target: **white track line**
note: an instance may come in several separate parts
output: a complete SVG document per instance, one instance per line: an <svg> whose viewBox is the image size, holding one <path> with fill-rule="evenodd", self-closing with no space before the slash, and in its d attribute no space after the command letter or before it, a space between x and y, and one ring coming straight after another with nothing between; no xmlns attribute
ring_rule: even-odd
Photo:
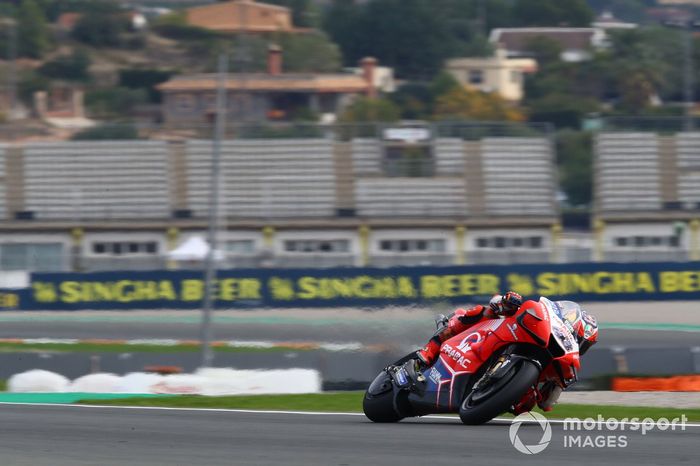
<svg viewBox="0 0 700 466"><path fill-rule="evenodd" d="M226 413L274 414L298 415L321 416L359 416L364 417L364 413L334 412L294 411L276 410L231 409L215 408L202 408L168 407L128 406L96 405L68 404L64 403L24 403L0 402L0 405L7 405L49 407L53 406L62 407L82 408L93 409L121 409L155 411L209 412ZM416 419L429 419L450 420L454 421L458 419L455 415L426 415ZM642 426L643 422L635 422L627 421L618 423L621 425L630 426ZM549 419L548 421L553 424L565 424L565 419ZM513 418L494 418L493 421L510 423ZM700 427L700 423L690 422L686 422L685 427ZM606 421L600 422L594 420L595 425L603 426ZM537 424L537 422L524 421L525 424Z"/></svg>

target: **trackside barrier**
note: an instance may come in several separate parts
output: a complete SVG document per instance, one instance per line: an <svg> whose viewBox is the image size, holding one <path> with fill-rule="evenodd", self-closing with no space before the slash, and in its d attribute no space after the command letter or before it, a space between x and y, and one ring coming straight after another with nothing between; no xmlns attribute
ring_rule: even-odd
<svg viewBox="0 0 700 466"><path fill-rule="evenodd" d="M683 375L685 376L661 377L652 378L636 377L616 377L612 379L612 388L614 391L627 392L650 391L696 392L700 392L700 375Z"/></svg>
<svg viewBox="0 0 700 466"><path fill-rule="evenodd" d="M218 308L386 306L447 302L458 304L481 301L502 290L512 289L528 297L544 295L556 299L569 299L579 301L656 300L687 300L700 299L700 262L670 263L598 263L487 266L299 269L242 269L218 271L214 297ZM129 309L195 309L201 306L204 289L203 272L191 270L164 271L125 271L82 273L32 273L30 289L21 290L0 290L0 308L28 310Z"/></svg>
<svg viewBox="0 0 700 466"><path fill-rule="evenodd" d="M65 377L52 372L41 370L33 370L13 375L8 381L8 391L17 393L38 392L62 393L67 392L90 393L134 393L157 394L194 394L210 396L249 394L267 394L320 393L322 384L319 371L311 369L241 370L226 368L200 368L193 374L162 375L146 373L132 373L122 376L106 373L89 374L78 378L71 383Z"/></svg>

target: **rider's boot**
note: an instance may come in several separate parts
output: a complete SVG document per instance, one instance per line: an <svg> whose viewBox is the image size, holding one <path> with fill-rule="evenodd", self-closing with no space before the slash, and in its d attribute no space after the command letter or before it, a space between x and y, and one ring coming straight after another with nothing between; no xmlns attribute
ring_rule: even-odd
<svg viewBox="0 0 700 466"><path fill-rule="evenodd" d="M538 398L538 394L534 388L530 388L523 396L510 410L515 416L532 410L537 402Z"/></svg>
<svg viewBox="0 0 700 466"><path fill-rule="evenodd" d="M540 398L537 403L542 410L546 412L551 411L558 400L563 390L560 386L555 384L551 382L546 382L540 390Z"/></svg>
<svg viewBox="0 0 700 466"><path fill-rule="evenodd" d="M439 341L435 338L431 338L425 347L417 351L416 354L418 360L421 365L425 367L429 367L433 364L439 353L441 345Z"/></svg>

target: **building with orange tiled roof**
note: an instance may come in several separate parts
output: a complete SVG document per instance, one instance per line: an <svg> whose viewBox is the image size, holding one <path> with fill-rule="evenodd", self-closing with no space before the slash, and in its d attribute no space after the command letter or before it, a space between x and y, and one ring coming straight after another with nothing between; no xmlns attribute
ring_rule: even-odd
<svg viewBox="0 0 700 466"><path fill-rule="evenodd" d="M363 72L359 74L301 73L283 73L282 68L282 50L275 46L269 48L267 73L230 74L226 84L227 94L227 116L234 121L289 120L300 111L309 109L318 114L336 114L356 97L362 95L373 96L377 93L374 76L377 62L374 58L365 58L361 64ZM156 87L163 93L163 117L166 123L195 124L209 122L216 110L216 94L218 86L218 74L198 74L176 76Z"/></svg>
<svg viewBox="0 0 700 466"><path fill-rule="evenodd" d="M186 17L189 25L195 26L223 33L232 33L243 32L252 33L295 32L306 32L310 30L293 27L291 9L276 5L255 2L254 0L233 0L226 2L194 7L186 10Z"/></svg>

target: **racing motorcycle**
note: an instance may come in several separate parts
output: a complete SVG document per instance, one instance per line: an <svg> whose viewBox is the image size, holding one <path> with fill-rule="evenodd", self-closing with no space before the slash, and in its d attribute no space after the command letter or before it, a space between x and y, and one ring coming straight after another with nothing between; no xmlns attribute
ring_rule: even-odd
<svg viewBox="0 0 700 466"><path fill-rule="evenodd" d="M577 372L580 367L579 352L579 341L574 334L581 324L582 312L579 304L569 301L553 302L543 296L537 301L526 301L512 317L482 321L442 343L439 356L430 367L419 367L412 352L385 368L371 383L364 396L363 409L366 416L374 422L397 422L404 418L439 413L458 413L464 424L482 424L511 409L532 390L539 397L541 388L549 384L565 389L577 381ZM437 324L446 322L445 316L439 316Z"/></svg>

